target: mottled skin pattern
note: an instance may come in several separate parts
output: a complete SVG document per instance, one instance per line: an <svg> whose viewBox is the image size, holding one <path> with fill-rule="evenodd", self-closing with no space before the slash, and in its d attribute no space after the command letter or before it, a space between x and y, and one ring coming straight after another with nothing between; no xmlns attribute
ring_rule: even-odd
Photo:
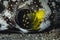
<svg viewBox="0 0 60 40"><path fill-rule="evenodd" d="M20 27L19 26L18 24L16 24L15 20L12 20L12 17L15 17L11 14L14 13L14 10L12 11L12 8L10 12L10 7L9 7L3 11L4 12L2 16L4 21L6 21L6 23L7 25L6 25L4 23L5 27L4 27L5 29L2 30L5 30L10 28L16 28L20 30L19 32L28 33L28 32L31 32L29 30L26 29L24 29ZM39 26L40 29L39 29L39 31L45 30L44 29L48 28L50 26L50 20L47 19L48 19L51 13L51 12L47 4L44 1L39 0L41 1L41 4L45 10L45 13L47 13L45 14L45 21L42 22L41 25ZM32 8L32 10L38 10L39 8L38 9L34 9ZM39 2L37 1L38 3L37 4L38 6L41 7L39 6ZM33 2L34 4L36 4L36 2ZM13 4L13 1L12 4L10 5L13 8L11 5ZM29 5L28 3L25 3ZM24 8L25 6L23 6ZM37 24L37 25L39 25ZM15 5L15 4L14 4ZM47 8L46 7L47 7ZM22 8L21 9L22 9ZM48 9L47 9L48 8ZM1 22L2 23L2 22ZM2 27L1 28L2 28Z"/></svg>

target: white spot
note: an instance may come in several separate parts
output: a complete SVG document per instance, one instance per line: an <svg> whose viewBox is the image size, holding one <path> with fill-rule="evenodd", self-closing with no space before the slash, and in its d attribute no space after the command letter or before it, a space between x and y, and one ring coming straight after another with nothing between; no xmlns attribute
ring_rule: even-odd
<svg viewBox="0 0 60 40"><path fill-rule="evenodd" d="M3 1L3 4L7 9L8 5L8 1Z"/></svg>
<svg viewBox="0 0 60 40"><path fill-rule="evenodd" d="M50 21L48 19L46 22L42 22L40 26L40 30L38 31L42 31L50 26Z"/></svg>
<svg viewBox="0 0 60 40"><path fill-rule="evenodd" d="M20 27L17 25L16 24L16 28L20 29L21 31L19 32L24 33L28 33L29 31Z"/></svg>
<svg viewBox="0 0 60 40"><path fill-rule="evenodd" d="M27 30L20 28L21 31L25 33L28 33L28 30Z"/></svg>
<svg viewBox="0 0 60 40"><path fill-rule="evenodd" d="M17 0L12 0L14 2Z"/></svg>
<svg viewBox="0 0 60 40"><path fill-rule="evenodd" d="M27 4L25 3L21 5L19 5L19 8L21 8L25 6Z"/></svg>
<svg viewBox="0 0 60 40"><path fill-rule="evenodd" d="M0 30L4 30L9 29L7 27L8 25L5 20L1 17L0 18L0 23L1 25Z"/></svg>
<svg viewBox="0 0 60 40"><path fill-rule="evenodd" d="M55 2L52 2L52 6L55 6L56 5Z"/></svg>
<svg viewBox="0 0 60 40"><path fill-rule="evenodd" d="M4 15L9 18L11 18L11 14L10 11L6 10L5 11Z"/></svg>

